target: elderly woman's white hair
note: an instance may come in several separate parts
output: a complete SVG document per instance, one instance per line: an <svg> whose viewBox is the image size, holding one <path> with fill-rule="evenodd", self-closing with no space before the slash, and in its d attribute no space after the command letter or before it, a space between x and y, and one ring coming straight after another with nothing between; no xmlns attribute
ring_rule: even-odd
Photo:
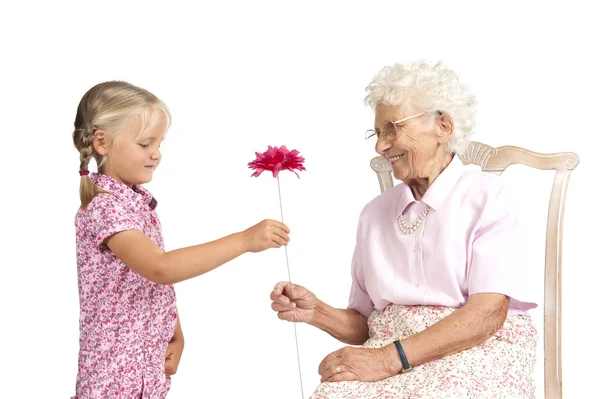
<svg viewBox="0 0 600 399"><path fill-rule="evenodd" d="M458 75L440 62L432 65L424 61L418 61L405 64L396 64L384 67L373 79L367 88L365 103L375 109L377 104L390 105L404 105L414 112L427 112L433 115L438 111L448 115L454 120L455 127L452 139L448 143L446 150L452 153L462 154L468 147L475 123L476 105L475 97L469 93L467 87L459 82Z"/></svg>

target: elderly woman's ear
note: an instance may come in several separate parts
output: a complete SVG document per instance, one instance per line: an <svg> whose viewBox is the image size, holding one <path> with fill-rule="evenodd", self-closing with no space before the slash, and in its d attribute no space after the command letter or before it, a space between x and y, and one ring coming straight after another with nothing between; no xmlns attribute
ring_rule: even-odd
<svg viewBox="0 0 600 399"><path fill-rule="evenodd" d="M454 121L448 114L443 114L438 116L437 115L436 124L438 131L438 142L441 144L445 144L449 142L454 132Z"/></svg>

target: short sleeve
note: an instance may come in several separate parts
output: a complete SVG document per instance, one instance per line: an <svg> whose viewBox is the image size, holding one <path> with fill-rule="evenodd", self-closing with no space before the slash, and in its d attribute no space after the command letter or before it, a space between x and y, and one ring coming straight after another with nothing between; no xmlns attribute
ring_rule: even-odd
<svg viewBox="0 0 600 399"><path fill-rule="evenodd" d="M363 238L363 234L361 226L361 222L364 209L359 218L359 222L357 232L356 242L351 265L352 283L349 298L349 304L347 308L357 311L366 317L368 317L374 308L374 305L370 297L366 291L361 249Z"/></svg>
<svg viewBox="0 0 600 399"><path fill-rule="evenodd" d="M144 231L142 222L132 211L128 210L122 202L114 196L109 194L100 194L89 204L88 211L90 217L91 229L95 245L101 247L106 239L116 233L129 230L136 230Z"/></svg>
<svg viewBox="0 0 600 399"><path fill-rule="evenodd" d="M520 224L514 194L503 184L495 198L490 199L489 205L485 208L480 225L475 233L472 245L472 255L469 269L468 282L468 294L487 293L501 293L511 298L510 307L522 310L526 310L538 307L533 297L532 282L529 278L531 274L528 270L529 266L526 254L527 248L526 233Z"/></svg>

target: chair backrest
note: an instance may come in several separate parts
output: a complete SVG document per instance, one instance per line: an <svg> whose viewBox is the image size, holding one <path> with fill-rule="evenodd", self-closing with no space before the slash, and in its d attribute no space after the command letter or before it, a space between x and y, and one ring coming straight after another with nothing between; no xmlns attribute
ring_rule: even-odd
<svg viewBox="0 0 600 399"><path fill-rule="evenodd" d="M544 154L513 146L504 146L496 148L477 142L471 142L469 148L460 158L464 165L472 164L480 166L483 171L499 175L509 166L515 164L520 164L539 169L556 171L549 203L546 232L545 257L544 320L544 385L546 398L557 399L562 399L562 363L561 340L561 284L563 217L568 183L571 172L579 164L579 158L577 154L570 152ZM371 167L378 175L381 193L394 186L391 164L384 158L379 156L371 159Z"/></svg>

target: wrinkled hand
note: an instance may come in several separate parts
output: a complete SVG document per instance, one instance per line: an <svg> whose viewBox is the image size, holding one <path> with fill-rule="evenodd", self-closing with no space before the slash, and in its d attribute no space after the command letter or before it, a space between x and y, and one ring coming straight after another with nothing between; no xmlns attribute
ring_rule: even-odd
<svg viewBox="0 0 600 399"><path fill-rule="evenodd" d="M396 374L392 369L392 356L386 348L365 348L345 347L326 356L319 366L318 372L321 377L321 382L348 381L374 382L383 380Z"/></svg>
<svg viewBox="0 0 600 399"><path fill-rule="evenodd" d="M280 320L294 321L294 316L296 322L305 322L309 323L313 320L318 300L316 296L310 291L300 285L292 284L290 290L290 282L278 282L271 293L270 297L273 302L271 306L273 310L277 312Z"/></svg>
<svg viewBox="0 0 600 399"><path fill-rule="evenodd" d="M172 375L176 374L181 357L183 350L183 346L181 342L177 341L171 341L168 345L165 354L165 377L168 378Z"/></svg>
<svg viewBox="0 0 600 399"><path fill-rule="evenodd" d="M242 234L247 241L248 251L251 252L260 252L269 248L279 248L283 245L286 246L290 240L288 235L290 232L289 228L284 224L275 220L265 219L259 223L243 231Z"/></svg>

